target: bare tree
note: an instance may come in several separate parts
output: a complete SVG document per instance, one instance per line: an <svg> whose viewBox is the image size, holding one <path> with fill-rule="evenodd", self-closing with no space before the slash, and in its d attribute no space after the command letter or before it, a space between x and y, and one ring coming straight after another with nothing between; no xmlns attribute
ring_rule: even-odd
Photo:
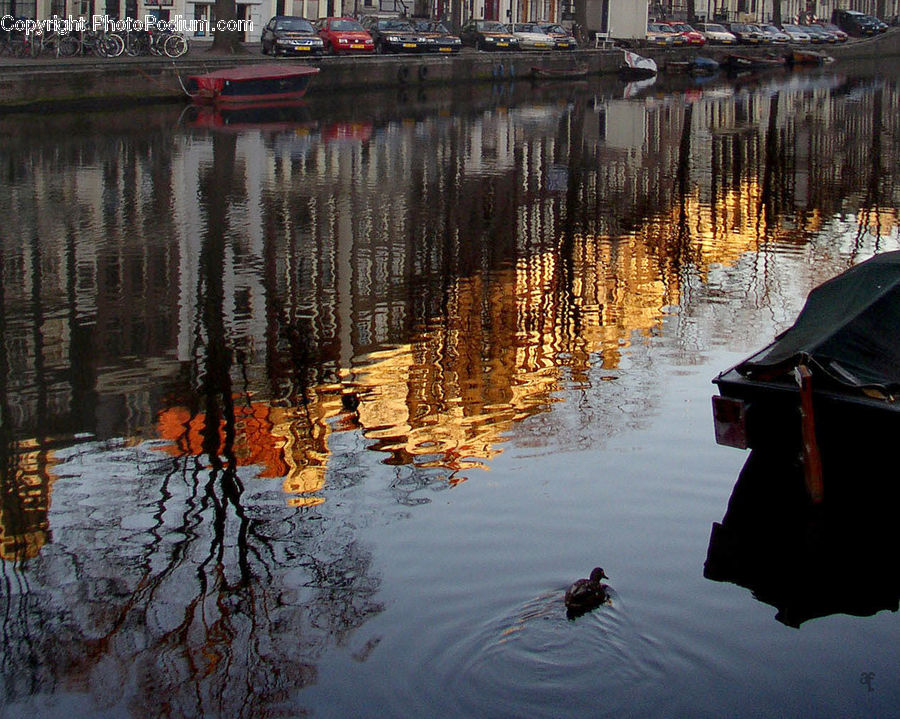
<svg viewBox="0 0 900 719"><path fill-rule="evenodd" d="M234 54L245 51L242 44L243 33L237 30L237 16L235 0L216 0L214 8L216 24L236 28L229 30L215 29L210 53Z"/></svg>

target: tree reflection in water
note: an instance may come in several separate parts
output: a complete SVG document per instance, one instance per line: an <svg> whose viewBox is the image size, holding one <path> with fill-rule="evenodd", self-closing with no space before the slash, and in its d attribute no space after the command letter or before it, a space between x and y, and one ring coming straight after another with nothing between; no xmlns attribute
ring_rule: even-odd
<svg viewBox="0 0 900 719"><path fill-rule="evenodd" d="M27 457L9 436L6 352L0 353L0 409L3 413L3 496L5 528L20 543L4 546L2 610L3 703L9 705L43 694L89 694L95 712L121 712L144 716L280 716L296 714L295 694L316 679L316 660L327 646L344 642L349 632L381 608L372 600L379 583L371 575L371 557L344 526L337 526L315 508L286 509L279 489L257 480L248 492L235 451L237 415L232 377L243 372L225 322L225 253L229 242L228 207L234 200L234 136L216 135L213 160L201 175L198 197L206 219L201 248L191 385L188 415L174 456L120 442L90 443L75 449L66 483L71 495L58 494L60 541L31 552L24 540L46 530L46 501L42 520L29 514L27 494L21 485L29 480ZM143 485L136 488L115 466L123 462L139 464ZM199 426L202 452L194 452L188 435ZM25 558L32 558L27 575L19 567Z"/></svg>

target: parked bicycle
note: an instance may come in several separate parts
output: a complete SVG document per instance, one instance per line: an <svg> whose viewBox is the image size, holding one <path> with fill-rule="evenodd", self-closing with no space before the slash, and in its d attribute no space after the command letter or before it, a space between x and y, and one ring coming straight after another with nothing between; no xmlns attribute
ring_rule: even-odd
<svg viewBox="0 0 900 719"><path fill-rule="evenodd" d="M79 42L80 42L79 49L80 53L85 55L90 54L105 58L112 58L120 56L125 51L125 42L122 37L115 33L100 31L85 30L80 33Z"/></svg>
<svg viewBox="0 0 900 719"><path fill-rule="evenodd" d="M58 32L48 32L37 29L31 36L28 43L28 50L31 57L47 56L64 57L72 57L80 51L80 44L77 38L68 33L62 34Z"/></svg>
<svg viewBox="0 0 900 719"><path fill-rule="evenodd" d="M152 31L132 31L126 34L125 41L125 52L132 57L151 55L175 58L181 57L189 51L189 40L181 33Z"/></svg>

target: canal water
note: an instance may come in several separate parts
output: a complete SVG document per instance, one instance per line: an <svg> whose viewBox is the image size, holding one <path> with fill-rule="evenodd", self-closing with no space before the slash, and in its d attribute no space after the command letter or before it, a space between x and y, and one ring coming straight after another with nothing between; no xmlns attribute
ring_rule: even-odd
<svg viewBox="0 0 900 719"><path fill-rule="evenodd" d="M0 118L2 289L0 293L0 503L0 715L7 717L615 717L897 716L900 712L896 505L887 484L897 472L851 462L846 481L860 489L851 517L835 506L817 522L800 495L795 457L756 457L715 443L711 413L712 378L792 324L810 288L874 254L900 248L900 80L864 69L627 84L611 78L572 83L515 83L351 97L309 97L304 105L226 112L169 106ZM563 591L598 564L609 574L610 602L579 618L566 618ZM724 548L716 524L731 527Z"/></svg>

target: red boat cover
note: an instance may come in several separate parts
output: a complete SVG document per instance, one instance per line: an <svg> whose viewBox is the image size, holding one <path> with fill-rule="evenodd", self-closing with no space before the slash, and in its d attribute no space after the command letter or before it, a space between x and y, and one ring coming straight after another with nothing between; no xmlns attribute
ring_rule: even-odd
<svg viewBox="0 0 900 719"><path fill-rule="evenodd" d="M204 75L190 77L190 79L196 82L196 94L202 97L216 97L221 91L225 82L239 82L253 80L272 80L309 75L314 75L319 72L319 68L301 65L295 66L285 66L269 64L255 64L242 66L215 71Z"/></svg>

